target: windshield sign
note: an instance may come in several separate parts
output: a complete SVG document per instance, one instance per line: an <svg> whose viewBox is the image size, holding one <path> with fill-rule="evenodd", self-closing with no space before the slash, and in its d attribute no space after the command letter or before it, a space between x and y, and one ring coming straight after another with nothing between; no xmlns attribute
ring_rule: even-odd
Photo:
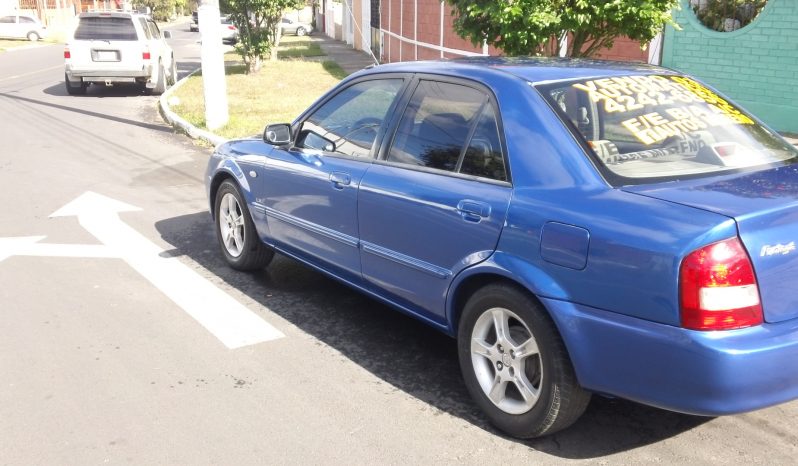
<svg viewBox="0 0 798 466"><path fill-rule="evenodd" d="M626 76L556 83L537 87L544 97L568 119L580 137L584 138L604 167L616 176L629 179L668 178L730 170L779 163L791 163L798 154L798 150L756 122L746 113L705 86L688 77L675 75L631 75Z"/></svg>

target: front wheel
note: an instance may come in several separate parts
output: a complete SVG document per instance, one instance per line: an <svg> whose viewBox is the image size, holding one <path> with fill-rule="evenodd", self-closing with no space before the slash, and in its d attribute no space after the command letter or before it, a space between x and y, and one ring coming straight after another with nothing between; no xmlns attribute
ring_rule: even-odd
<svg viewBox="0 0 798 466"><path fill-rule="evenodd" d="M274 251L261 242L245 202L235 183L226 179L220 186L215 197L215 214L217 238L226 262L234 269L246 271L250 271L264 268L270 263L274 255Z"/></svg>
<svg viewBox="0 0 798 466"><path fill-rule="evenodd" d="M174 58L175 57L172 57L169 76L168 80L167 85L171 87L172 86L177 82L178 74L177 68L177 64Z"/></svg>
<svg viewBox="0 0 798 466"><path fill-rule="evenodd" d="M32 31L27 34L27 39L30 41L39 41L40 39L39 33Z"/></svg>
<svg viewBox="0 0 798 466"><path fill-rule="evenodd" d="M306 35L307 33L307 31L302 27L298 27L296 31L296 35L301 37Z"/></svg>
<svg viewBox="0 0 798 466"><path fill-rule="evenodd" d="M502 284L493 284L478 290L468 301L464 308L458 333L458 349L461 368L467 389L491 422L501 430L514 437L531 438L550 434L568 427L580 417L589 402L591 395L579 386L567 352L555 325L541 305L527 293L513 286Z"/></svg>

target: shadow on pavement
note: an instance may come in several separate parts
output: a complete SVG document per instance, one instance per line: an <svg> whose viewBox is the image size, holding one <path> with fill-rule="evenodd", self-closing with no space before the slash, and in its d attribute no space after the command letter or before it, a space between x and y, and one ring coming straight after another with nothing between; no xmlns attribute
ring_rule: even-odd
<svg viewBox="0 0 798 466"><path fill-rule="evenodd" d="M58 104L30 98L8 93L0 93L1 96L34 104L82 114L116 122L140 127L168 133L173 133L174 129L169 126L155 124L151 124L143 122L92 111L71 106ZM63 85L58 86L52 86L44 90L45 94L59 96L68 96ZM90 93L85 96L74 96L76 99L93 97ZM121 96L131 96L129 88L120 92L127 92L127 95L121 93Z"/></svg>
<svg viewBox="0 0 798 466"><path fill-rule="evenodd" d="M233 271L224 263L216 241L210 216L206 211L159 221L155 226L163 239L176 248L166 253L175 256L186 256L261 304L391 385L439 410L461 418L485 430L501 435L487 423L471 400L461 379L455 341L433 329L356 292L293 260L280 255L265 270L250 274ZM711 419L674 413L626 401L595 396L584 416L570 429L550 437L518 443L558 457L577 459L594 458L633 449L669 438L695 427Z"/></svg>

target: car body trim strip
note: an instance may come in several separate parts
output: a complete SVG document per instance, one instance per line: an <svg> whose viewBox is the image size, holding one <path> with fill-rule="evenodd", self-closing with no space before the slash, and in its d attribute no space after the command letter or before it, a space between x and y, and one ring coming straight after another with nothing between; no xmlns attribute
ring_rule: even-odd
<svg viewBox="0 0 798 466"><path fill-rule="evenodd" d="M251 205L255 208L268 216L282 221L317 234L337 241L352 247L358 247L359 242L356 238L317 224L300 219L296 217L276 210L256 202Z"/></svg>
<svg viewBox="0 0 798 466"><path fill-rule="evenodd" d="M452 276L452 271L400 253L379 246L372 243L361 241L360 244L362 250L375 255L429 274L442 279L448 278Z"/></svg>

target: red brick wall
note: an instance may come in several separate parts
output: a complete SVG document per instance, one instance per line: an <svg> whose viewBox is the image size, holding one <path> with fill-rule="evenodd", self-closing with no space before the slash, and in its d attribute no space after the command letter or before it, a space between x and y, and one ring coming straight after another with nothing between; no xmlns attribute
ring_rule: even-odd
<svg viewBox="0 0 798 466"><path fill-rule="evenodd" d="M402 37L437 47L441 45L441 2L437 0L381 0L382 4L380 21L382 29ZM440 59L442 55L440 50L400 40L391 36L386 32L384 36L382 62L390 62L414 60ZM483 50L481 46L474 47L469 41L460 37L454 32L450 6L444 3L443 12L443 47L459 51L482 54ZM627 61L647 61L647 52L641 50L639 43L626 38L619 38L612 49L601 52L597 57L608 59ZM443 58L458 58L468 55L463 53L443 52ZM488 54L493 55L501 55L500 51L493 47L489 47ZM418 11L414 11L417 5Z"/></svg>

